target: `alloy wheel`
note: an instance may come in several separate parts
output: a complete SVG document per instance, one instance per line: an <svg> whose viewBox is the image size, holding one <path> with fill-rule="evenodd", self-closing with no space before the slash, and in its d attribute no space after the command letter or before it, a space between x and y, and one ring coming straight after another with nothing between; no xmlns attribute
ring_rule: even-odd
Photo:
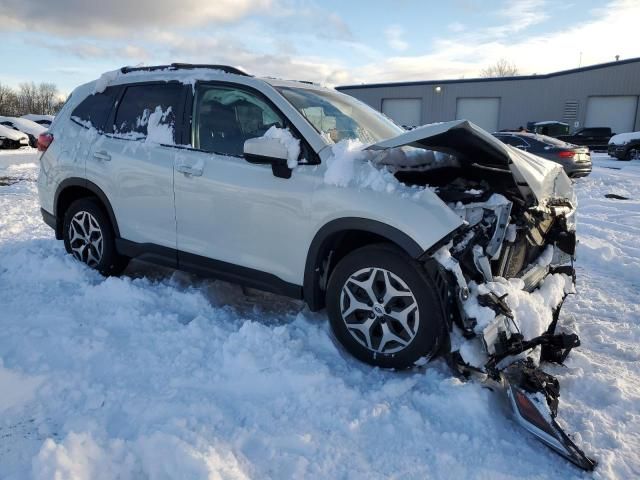
<svg viewBox="0 0 640 480"><path fill-rule="evenodd" d="M340 296L340 309L343 320L349 332L362 346L377 353L390 354L398 352L407 347L415 338L419 325L419 308L414 294L403 280L392 272L381 268L370 267L359 270L350 276L343 285Z"/></svg>
<svg viewBox="0 0 640 480"><path fill-rule="evenodd" d="M100 263L103 253L103 236L102 231L95 217L86 211L79 211L72 217L69 227L69 244L73 255L79 260L94 268Z"/></svg>

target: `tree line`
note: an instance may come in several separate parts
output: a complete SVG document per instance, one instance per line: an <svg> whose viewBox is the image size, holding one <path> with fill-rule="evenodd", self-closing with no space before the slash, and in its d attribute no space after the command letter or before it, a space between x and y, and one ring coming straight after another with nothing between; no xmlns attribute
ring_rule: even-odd
<svg viewBox="0 0 640 480"><path fill-rule="evenodd" d="M37 84L33 82L24 82L19 84L17 90L6 85L0 84L0 115L5 116L21 116L27 114L44 114L55 115L60 109L64 102L59 97L59 92L56 84L44 82Z"/></svg>

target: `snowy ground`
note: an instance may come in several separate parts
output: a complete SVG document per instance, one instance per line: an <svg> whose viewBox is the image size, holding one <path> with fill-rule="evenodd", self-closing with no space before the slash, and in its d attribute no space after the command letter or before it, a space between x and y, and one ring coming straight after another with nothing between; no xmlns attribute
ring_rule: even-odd
<svg viewBox="0 0 640 480"><path fill-rule="evenodd" d="M70 258L40 217L35 184L37 156L29 150L18 153L0 152L0 479L11 479L320 478L621 478L640 478L640 162L620 162L597 155L593 175L576 183L580 200L578 294L567 300L560 323L578 332L584 344L571 354L566 367L547 367L561 381L560 417L569 431L581 432L576 441L601 463L594 474L584 474L528 436L502 413L499 396L475 384L454 380L441 360L422 370L401 374L373 369L345 355L332 343L324 314L312 314L298 302L252 291L245 295L238 286L208 281L134 262L123 277L105 279ZM629 200L605 199L608 192L623 196Z"/></svg>

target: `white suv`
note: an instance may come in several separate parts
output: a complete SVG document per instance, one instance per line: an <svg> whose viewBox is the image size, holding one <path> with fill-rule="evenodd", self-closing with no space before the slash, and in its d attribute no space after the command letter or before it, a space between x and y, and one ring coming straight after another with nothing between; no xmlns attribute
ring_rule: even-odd
<svg viewBox="0 0 640 480"><path fill-rule="evenodd" d="M466 338L477 338L490 358L513 345L527 328L513 326L503 299L484 294L481 287L502 278L521 278L520 290L533 291L551 273L574 274L571 265L575 247L573 190L561 167L505 145L469 122L459 121L424 126L407 132L367 105L334 90L307 83L253 77L233 67L175 64L166 66L121 69L75 89L47 133L40 136L41 168L38 183L43 218L74 256L107 276L119 274L133 257L305 300L311 310L326 308L335 337L356 357L382 367L405 368L451 349L450 333L455 326ZM481 306L495 311L491 322L476 315Z"/></svg>

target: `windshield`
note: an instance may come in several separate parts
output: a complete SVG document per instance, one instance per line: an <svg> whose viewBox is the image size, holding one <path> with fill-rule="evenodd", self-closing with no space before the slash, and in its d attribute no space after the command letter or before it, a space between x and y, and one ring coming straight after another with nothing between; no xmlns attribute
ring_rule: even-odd
<svg viewBox="0 0 640 480"><path fill-rule="evenodd" d="M310 123L323 137L336 143L345 139L356 139L365 144L375 143L399 135L405 131L379 112L350 96L329 90L316 90L301 88L282 87L278 89L282 94Z"/></svg>

